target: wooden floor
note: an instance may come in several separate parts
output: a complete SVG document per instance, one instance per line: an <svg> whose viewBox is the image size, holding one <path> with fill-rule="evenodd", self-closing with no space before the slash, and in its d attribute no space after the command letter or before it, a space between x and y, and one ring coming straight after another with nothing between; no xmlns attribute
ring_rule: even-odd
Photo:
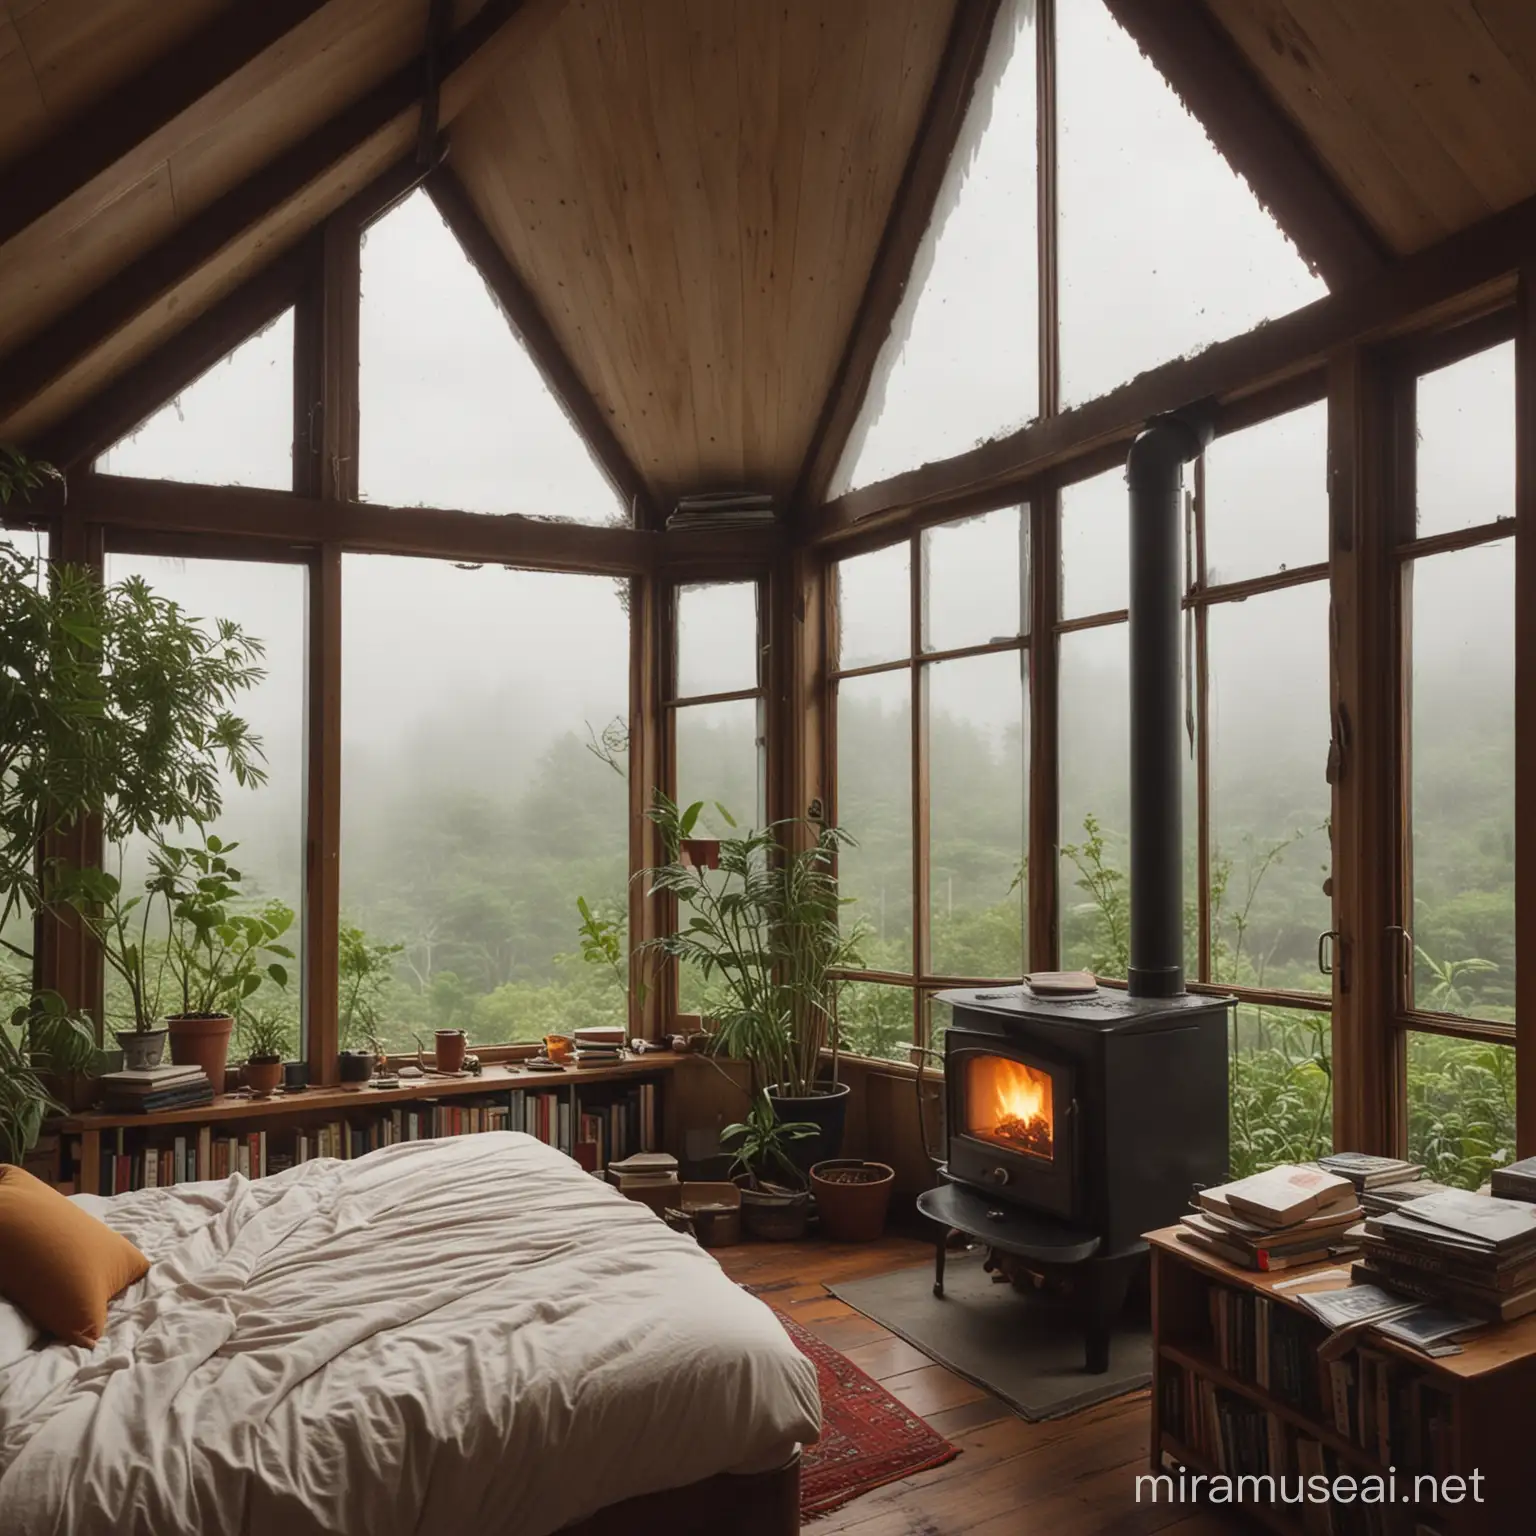
<svg viewBox="0 0 1536 1536"><path fill-rule="evenodd" d="M990 1536L1135 1536L1156 1531L1176 1536L1237 1536L1252 1529L1246 1523L1191 1506L1135 1504L1135 1476L1147 1468L1149 1427L1148 1393L1134 1393L1062 1420L1029 1424L989 1393L956 1375L826 1292L825 1284L914 1265L932 1266L932 1248L914 1239L890 1236L873 1245L749 1243L715 1252L727 1273L743 1284L774 1287L766 1298L839 1350L958 1447L963 1454L947 1464L874 1491L809 1525L808 1536L959 1536L959 1532Z"/></svg>

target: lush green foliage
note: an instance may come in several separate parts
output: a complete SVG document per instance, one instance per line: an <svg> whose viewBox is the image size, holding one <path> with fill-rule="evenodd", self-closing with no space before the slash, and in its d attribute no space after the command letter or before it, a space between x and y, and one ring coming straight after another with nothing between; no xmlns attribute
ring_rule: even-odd
<svg viewBox="0 0 1536 1536"><path fill-rule="evenodd" d="M640 948L694 969L714 994L710 1008L717 1051L750 1064L756 1088L777 1087L797 1097L815 1091L825 1046L836 1046L837 971L860 965L858 925L843 922L836 867L837 854L853 840L839 828L790 819L718 839L718 870L697 867L682 855L705 807L700 801L681 809L658 789L649 816L661 831L668 864L645 873L653 891L668 893L677 903L680 923L676 932L649 940ZM718 813L731 829L736 820L719 805Z"/></svg>
<svg viewBox="0 0 1536 1536"><path fill-rule="evenodd" d="M795 1187L803 1186L804 1180L789 1150L789 1143L818 1133L814 1123L780 1121L766 1091L761 1091L754 1097L746 1120L726 1126L719 1135L722 1150L733 1153L732 1172L745 1175L754 1189L770 1179Z"/></svg>

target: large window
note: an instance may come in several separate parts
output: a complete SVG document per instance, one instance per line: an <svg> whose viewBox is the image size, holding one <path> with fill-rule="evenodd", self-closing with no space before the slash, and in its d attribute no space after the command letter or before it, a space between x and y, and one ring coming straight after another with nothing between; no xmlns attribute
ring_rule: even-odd
<svg viewBox="0 0 1536 1536"><path fill-rule="evenodd" d="M835 627L838 639L832 683L836 746L836 818L858 843L840 856L841 887L860 938L862 975L842 993L841 1020L847 1049L903 1061L929 1030L929 994L939 986L966 981L1017 980L1025 968L1027 725L1027 508L1012 507L931 529L889 548L844 559L836 566Z"/></svg>
<svg viewBox="0 0 1536 1536"><path fill-rule="evenodd" d="M1191 979L1238 995L1231 1036L1232 1161L1239 1172L1326 1149L1331 1137L1330 998L1317 966L1319 936L1332 926L1330 894L1329 684L1327 550L1326 409L1321 402L1218 438L1189 475L1186 621L1189 746L1185 776L1186 968ZM1123 470L1118 468L1061 489L1062 607L1059 641L1059 923L1062 962L1113 978L1125 976L1129 955L1129 806L1128 497Z"/></svg>
<svg viewBox="0 0 1536 1536"><path fill-rule="evenodd" d="M210 827L163 828L165 842L182 848L199 845L205 833L236 849L228 861L240 871L238 908L253 913L282 914L275 926L286 926L281 941L297 955L283 988L267 977L245 1005L246 1013L274 1013L290 1027L293 1053L303 1054L307 1011L302 987L305 879L306 697L306 638L308 571L306 565L245 560L108 553L103 574L109 583L141 579L156 598L177 604L186 616L201 619L206 631L218 620L232 621L263 647L261 681L235 698L232 708L250 725L259 742L267 779L259 788L241 787L226 773L220 781L222 813ZM122 878L127 896L142 893L153 850L149 839L134 836L121 848L107 850L107 868ZM132 1028L132 1003L120 975L108 968L105 989L105 1023L108 1030ZM163 1013L180 1009L170 976L158 959L147 969ZM145 938L162 956L165 939L164 912L158 904L147 904L155 919Z"/></svg>
<svg viewBox="0 0 1536 1536"><path fill-rule="evenodd" d="M1410 1152L1437 1178L1474 1187L1514 1151L1513 1029L1517 960L1515 939L1514 414L1514 345L1506 342L1432 370L1413 380L1413 496L1402 496L1401 583L1406 714L1403 736L1407 817L1404 920L1406 1119Z"/></svg>
<svg viewBox="0 0 1536 1536"><path fill-rule="evenodd" d="M524 1042L573 1025L624 1021L627 997L617 976L580 958L578 896L609 917L623 917L628 875L628 620L624 590L609 578L464 567L441 561L352 554L343 564L343 726L341 1015L345 1046L373 1027L390 1050L412 1050L438 1027L464 1027L476 1043Z"/></svg>

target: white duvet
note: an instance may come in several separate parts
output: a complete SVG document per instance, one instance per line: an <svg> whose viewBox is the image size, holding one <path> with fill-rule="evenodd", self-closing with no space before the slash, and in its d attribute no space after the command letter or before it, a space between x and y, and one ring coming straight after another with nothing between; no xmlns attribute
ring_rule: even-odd
<svg viewBox="0 0 1536 1536"><path fill-rule="evenodd" d="M0 1532L7 1536L237 1536L301 1536L321 1532L542 1536L618 1500L718 1474L777 1466L820 1430L815 1368L792 1345L770 1310L727 1279L709 1254L532 1137L498 1133L395 1146L353 1162L315 1161L267 1179L151 1191L101 1203L102 1216L155 1261L148 1275L112 1304L107 1334L94 1350L47 1344L0 1371Z"/></svg>

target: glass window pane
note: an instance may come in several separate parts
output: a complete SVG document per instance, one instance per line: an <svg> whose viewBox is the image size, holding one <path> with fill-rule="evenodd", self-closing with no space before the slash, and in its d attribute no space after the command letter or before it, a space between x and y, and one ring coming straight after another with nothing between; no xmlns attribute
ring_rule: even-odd
<svg viewBox="0 0 1536 1536"><path fill-rule="evenodd" d="M1070 619L1128 608L1129 595L1129 509L1126 473L1120 466L1062 489L1060 493L1060 537L1062 556L1062 617Z"/></svg>
<svg viewBox="0 0 1536 1536"><path fill-rule="evenodd" d="M1515 1048L1510 1045L1448 1037L1420 1032L1407 1033L1408 1156L1425 1167L1425 1177L1444 1184L1475 1190L1487 1180L1493 1167L1515 1160Z"/></svg>
<svg viewBox="0 0 1536 1536"><path fill-rule="evenodd" d="M911 1048L914 1038L914 994L908 987L851 980L841 987L838 1001L839 1017L843 1049L853 1054L879 1059L907 1062L911 1060Z"/></svg>
<svg viewBox="0 0 1536 1536"><path fill-rule="evenodd" d="M1307 1162L1332 1151L1331 1086L1331 1019L1327 1012L1242 1004L1235 1009L1230 1032L1230 1097L1229 1142L1231 1176L1238 1179L1279 1164Z"/></svg>
<svg viewBox="0 0 1536 1536"><path fill-rule="evenodd" d="M928 1012L928 1044L933 1051L940 1053L938 1058L928 1057L928 1066L935 1068L939 1067L944 1047L944 1037L952 1022L953 1012L952 1005L935 997L929 996L927 1000Z"/></svg>
<svg viewBox="0 0 1536 1536"><path fill-rule="evenodd" d="M683 586L677 593L677 697L687 697L753 689L759 685L757 585L749 582Z"/></svg>
<svg viewBox="0 0 1536 1536"><path fill-rule="evenodd" d="M1007 0L999 10L983 69L893 324L876 363L873 380L831 486L834 495L957 453L1019 427L1038 414L1038 326L1035 161L1036 56L1033 0Z"/></svg>
<svg viewBox="0 0 1536 1536"><path fill-rule="evenodd" d="M1207 582L1211 586L1328 560L1327 413L1326 401L1318 403L1216 439L1206 450L1204 476Z"/></svg>
<svg viewBox="0 0 1536 1536"><path fill-rule="evenodd" d="M1098 0L1065 0L1057 7L1062 369L1063 400L1070 405L1096 397L1148 368L1293 310L1327 292L1248 187L1234 172L1161 75Z"/></svg>
<svg viewBox="0 0 1536 1536"><path fill-rule="evenodd" d="M591 523L627 522L629 513L532 362L489 291L426 194L418 190L365 231L361 265L359 482L361 498L385 504L434 506L483 513L518 513Z"/></svg>
<svg viewBox="0 0 1536 1536"><path fill-rule="evenodd" d="M1210 702L1212 982L1307 991L1327 990L1316 964L1318 935L1332 926L1331 900L1322 888L1332 866L1328 826L1332 795L1325 777L1329 744L1328 586L1321 581L1233 603L1215 604L1209 611Z"/></svg>
<svg viewBox="0 0 1536 1536"><path fill-rule="evenodd" d="M213 485L238 485L287 491L292 489L293 391L293 312L289 310L234 350L95 460L98 472Z"/></svg>
<svg viewBox="0 0 1536 1536"><path fill-rule="evenodd" d="M1516 962L1514 934L1514 540L1505 541L1417 560L1412 565L1412 674L1411 805L1416 1004L1421 1008L1512 1021Z"/></svg>
<svg viewBox="0 0 1536 1536"><path fill-rule="evenodd" d="M911 542L904 540L888 548L838 561L838 666L847 669L908 657L911 652Z"/></svg>
<svg viewBox="0 0 1536 1536"><path fill-rule="evenodd" d="M925 670L929 740L931 969L935 974L991 979L1016 978L1024 972L1026 728L1024 652L1012 651L930 664Z"/></svg>
<svg viewBox="0 0 1536 1536"><path fill-rule="evenodd" d="M303 930L306 776L306 647L308 572L303 565L108 554L104 574L110 584L140 576L156 596L173 601L210 628L219 619L231 620L264 645L264 679L238 698L233 709L259 736L269 778L259 789L242 788L227 774L221 778L222 813L208 831L240 846L233 863L242 871L241 896L252 911L279 900L295 917L282 942L302 957ZM268 979L250 1001L252 1009L279 1013L294 1032L295 1055L302 1051L302 961L289 964L289 986L280 990ZM124 888L136 892L149 872L149 841L135 836L121 850ZM132 1006L124 985L107 969L106 1006L108 1029L131 1027ZM189 846L198 840L195 829L168 830L169 841ZM164 1012L172 1007L168 994L162 1000Z"/></svg>
<svg viewBox="0 0 1536 1536"><path fill-rule="evenodd" d="M623 733L629 709L629 621L614 582L605 577L461 567L430 559L348 554L344 559L342 877L342 925L358 932L357 949L343 952L342 1011L357 1030L374 1013L386 1046L407 1050L437 1027L463 1027L477 1043L524 1041L579 1024L624 1022L625 989L607 969L579 959L577 897L622 922L627 896L629 816ZM348 973L349 960L388 944L402 947L363 977ZM620 749L603 758L590 745L608 723L617 723Z"/></svg>
<svg viewBox="0 0 1536 1536"><path fill-rule="evenodd" d="M1482 525L1515 515L1516 402L1514 344L1510 341L1423 376L1417 383L1416 533L1422 536Z"/></svg>
<svg viewBox="0 0 1536 1536"><path fill-rule="evenodd" d="M675 711L678 804L685 806L701 801L706 805L697 825L698 836L717 837L731 835L731 826L720 814L717 806L724 806L741 830L763 821L763 757L758 700L747 699L681 707Z"/></svg>
<svg viewBox="0 0 1536 1536"><path fill-rule="evenodd" d="M926 530L922 533L924 649L931 651L956 649L1017 636L1024 630L1027 525L1022 508L1013 507Z"/></svg>
<svg viewBox="0 0 1536 1536"><path fill-rule="evenodd" d="M867 968L903 973L912 969L911 686L909 673L905 670L842 680L837 688L837 820L858 843L839 855L840 893L853 902L845 909L844 923L858 923L865 933L861 956Z"/></svg>
<svg viewBox="0 0 1536 1536"><path fill-rule="evenodd" d="M1128 963L1128 950L1129 710L1128 642L1124 623L1061 635L1059 660L1060 936L1062 965L1086 968L1108 977L1124 977Z"/></svg>

